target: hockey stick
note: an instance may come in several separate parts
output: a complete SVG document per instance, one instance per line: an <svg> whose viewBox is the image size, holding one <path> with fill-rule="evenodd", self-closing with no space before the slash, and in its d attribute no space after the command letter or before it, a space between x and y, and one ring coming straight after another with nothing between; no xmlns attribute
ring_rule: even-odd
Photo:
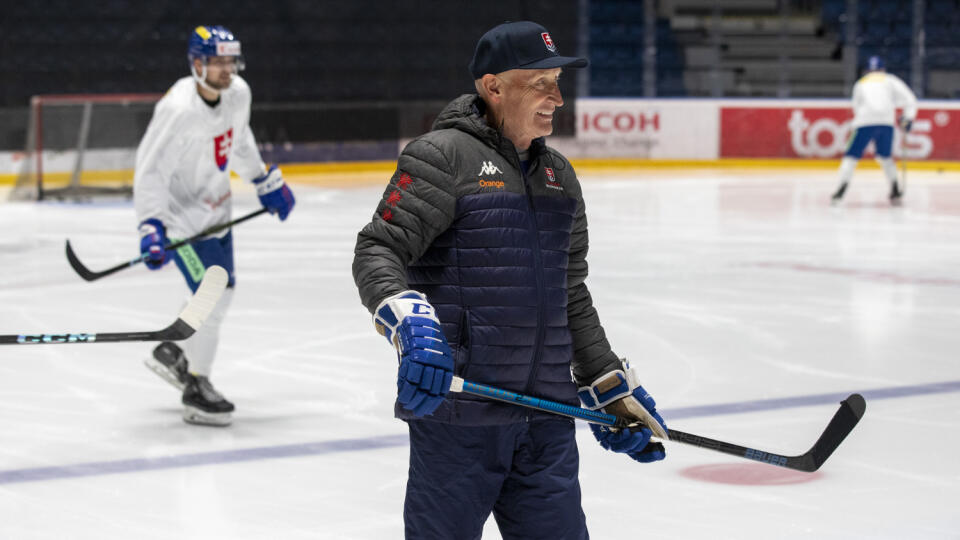
<svg viewBox="0 0 960 540"><path fill-rule="evenodd" d="M716 440L668 428L668 440L687 444L769 464L805 472L813 472L819 469L857 424L865 412L865 401L860 394L852 394L844 400L824 431L815 443L806 453L796 456L786 456ZM471 382L454 376L450 391L472 394L548 412L617 428L629 428L634 425L626 419L601 412L528 396Z"/></svg>
<svg viewBox="0 0 960 540"><path fill-rule="evenodd" d="M72 268L86 281L93 281L145 261L149 255L143 254L135 258L102 271L92 271L84 266L74 252L68 239L65 248L68 261ZM215 226L186 239L167 245L165 251L171 251L209 235L226 229L267 212L267 208L262 208L258 210L226 223Z"/></svg>
<svg viewBox="0 0 960 540"><path fill-rule="evenodd" d="M901 198L905 195L906 189L907 157L907 136L909 132L902 124L899 120L897 123L897 130L901 133L900 142L900 156L901 176L899 184L900 184L900 194Z"/></svg>
<svg viewBox="0 0 960 540"><path fill-rule="evenodd" d="M139 332L92 333L27 334L11 335L0 335L0 344L19 344L23 345L42 344L59 344L138 341L176 341L188 338L201 326L213 310L223 293L228 282L227 272L221 266L212 266L206 269L204 276L197 290L172 324L162 330Z"/></svg>

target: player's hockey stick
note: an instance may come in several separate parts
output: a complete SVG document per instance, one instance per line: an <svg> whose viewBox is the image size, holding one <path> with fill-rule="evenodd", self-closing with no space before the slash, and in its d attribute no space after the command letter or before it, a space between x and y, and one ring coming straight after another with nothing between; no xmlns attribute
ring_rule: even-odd
<svg viewBox="0 0 960 540"><path fill-rule="evenodd" d="M90 271L78 258L72 248L69 240L67 240L65 248L68 261L72 268L84 279L88 281L93 281L145 261L148 254L143 254L135 258L102 271ZM167 245L165 251L171 251L214 233L221 231L267 212L265 207L226 223L212 227L186 239Z"/></svg>
<svg viewBox="0 0 960 540"><path fill-rule="evenodd" d="M23 345L89 343L139 341L173 341L187 339L201 326L214 308L223 293L228 282L228 273L221 266L212 266L206 269L204 276L197 290L174 322L164 329L156 331L101 333L72 333L0 335L0 344L19 344Z"/></svg>
<svg viewBox="0 0 960 540"><path fill-rule="evenodd" d="M900 161L901 169L900 188L901 198L905 195L906 189L907 163L907 156L906 139L909 132L900 124L898 128L901 134L900 149Z"/></svg>
<svg viewBox="0 0 960 540"><path fill-rule="evenodd" d="M806 472L813 472L819 469L857 424L865 412L866 402L860 394L852 394L845 399L820 437L806 453L796 456L786 456L716 440L668 428L668 440L679 442L773 465ZM600 412L533 397L479 384L454 377L450 391L468 393L556 414L585 420L591 422L618 428L629 428L633 425L626 419Z"/></svg>
<svg viewBox="0 0 960 540"><path fill-rule="evenodd" d="M902 149L901 162L901 178L900 185L901 197L905 195L906 188L907 170L907 164L906 153ZM904 135L905 137L906 131Z"/></svg>

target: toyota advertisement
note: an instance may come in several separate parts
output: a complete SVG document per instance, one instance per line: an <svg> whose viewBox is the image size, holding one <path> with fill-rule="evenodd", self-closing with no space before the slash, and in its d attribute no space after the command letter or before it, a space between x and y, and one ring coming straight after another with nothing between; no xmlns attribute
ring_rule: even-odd
<svg viewBox="0 0 960 540"><path fill-rule="evenodd" d="M848 103L826 106L821 103L803 106L720 106L720 157L741 158L809 158L828 159L839 158L845 150L851 130L852 112ZM933 160L937 161L960 160L960 106L953 104L941 104L922 102L911 132L904 137L900 130L895 131L894 154L913 160ZM872 156L872 148L868 148L867 154Z"/></svg>
<svg viewBox="0 0 960 540"><path fill-rule="evenodd" d="M579 99L577 103L576 155L593 157L710 160L720 158L749 158L838 159L844 152L851 130L852 111L848 100L671 100ZM960 161L960 104L943 101L922 101L912 131L905 136L899 129L895 132L894 155L912 160ZM867 150L867 156L872 155L872 145Z"/></svg>

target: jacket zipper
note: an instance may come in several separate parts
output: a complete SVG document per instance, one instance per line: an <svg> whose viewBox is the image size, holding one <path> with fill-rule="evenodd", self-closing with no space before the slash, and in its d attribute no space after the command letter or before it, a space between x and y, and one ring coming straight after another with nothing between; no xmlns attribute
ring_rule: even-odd
<svg viewBox="0 0 960 540"><path fill-rule="evenodd" d="M530 212L530 228L532 236L534 264L537 287L538 304L537 308L538 318L537 331L535 343L534 359L524 391L530 394L537 375L543 352L543 343L545 332L545 324L544 303L545 295L543 279L543 266L542 255L539 242L539 229L536 216L536 211L532 198L531 188L528 184L529 177L519 160L519 156L514 148L514 154L517 160L517 165L523 179L523 185ZM529 415L524 419L529 420Z"/></svg>

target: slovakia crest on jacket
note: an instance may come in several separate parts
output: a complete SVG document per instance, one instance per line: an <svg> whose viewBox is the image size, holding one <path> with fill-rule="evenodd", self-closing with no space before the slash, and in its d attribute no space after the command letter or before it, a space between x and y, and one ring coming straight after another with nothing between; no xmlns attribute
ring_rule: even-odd
<svg viewBox="0 0 960 540"><path fill-rule="evenodd" d="M549 33L544 31L541 36L546 47L549 51L556 53L557 51L556 47Z"/></svg>
<svg viewBox="0 0 960 540"><path fill-rule="evenodd" d="M555 176L553 169L545 166L544 170L546 177L546 181L545 183L546 187L563 191L563 188L560 183L557 182Z"/></svg>
<svg viewBox="0 0 960 540"><path fill-rule="evenodd" d="M222 171L226 170L229 155L232 144L232 127L224 133L215 137L214 142L215 161L219 169Z"/></svg>

